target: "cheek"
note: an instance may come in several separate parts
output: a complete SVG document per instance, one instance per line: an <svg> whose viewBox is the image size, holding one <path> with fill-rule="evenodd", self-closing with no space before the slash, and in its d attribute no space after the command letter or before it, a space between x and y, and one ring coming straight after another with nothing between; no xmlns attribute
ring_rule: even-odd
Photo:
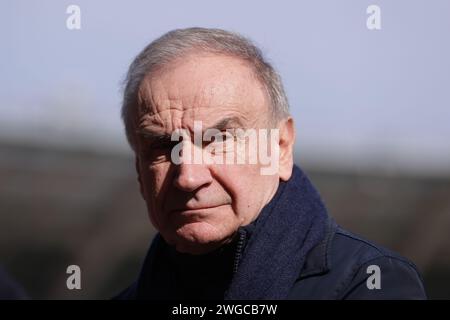
<svg viewBox="0 0 450 320"><path fill-rule="evenodd" d="M159 220L162 210L161 209L164 196L167 187L166 181L170 181L169 172L169 164L160 164L156 165L144 167L143 183L146 196L146 200L150 215L153 220Z"/></svg>
<svg viewBox="0 0 450 320"><path fill-rule="evenodd" d="M259 167L256 165L225 165L217 168L217 173L216 178L232 199L232 204L235 215L242 219L247 217L245 216L253 216L264 196L264 184L259 173Z"/></svg>
<svg viewBox="0 0 450 320"><path fill-rule="evenodd" d="M163 191L165 185L165 181L169 179L168 178L170 169L170 162L166 162L153 165L144 164L142 167L144 174L144 183L147 190L148 195L155 197Z"/></svg>

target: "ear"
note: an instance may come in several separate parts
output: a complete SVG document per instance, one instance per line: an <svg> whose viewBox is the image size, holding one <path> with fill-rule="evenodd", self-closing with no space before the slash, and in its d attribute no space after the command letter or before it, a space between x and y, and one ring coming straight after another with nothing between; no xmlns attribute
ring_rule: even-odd
<svg viewBox="0 0 450 320"><path fill-rule="evenodd" d="M145 201L145 197L144 186L142 182L141 171L140 163L139 158L136 154L135 159L135 164L137 175L137 179L139 183L141 196L142 196Z"/></svg>
<svg viewBox="0 0 450 320"><path fill-rule="evenodd" d="M279 163L279 176L281 180L286 181L291 177L293 168L293 151L295 140L295 131L294 122L292 116L282 120L279 125L279 150L280 154Z"/></svg>

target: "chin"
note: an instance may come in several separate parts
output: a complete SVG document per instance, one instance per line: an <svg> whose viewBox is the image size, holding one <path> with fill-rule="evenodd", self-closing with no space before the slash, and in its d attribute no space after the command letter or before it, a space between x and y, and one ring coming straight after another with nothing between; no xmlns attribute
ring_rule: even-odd
<svg viewBox="0 0 450 320"><path fill-rule="evenodd" d="M177 229L175 238L173 244L176 248L176 250L183 253L198 254L203 254L212 251L228 241L229 235L208 223L204 222L194 222L185 224Z"/></svg>

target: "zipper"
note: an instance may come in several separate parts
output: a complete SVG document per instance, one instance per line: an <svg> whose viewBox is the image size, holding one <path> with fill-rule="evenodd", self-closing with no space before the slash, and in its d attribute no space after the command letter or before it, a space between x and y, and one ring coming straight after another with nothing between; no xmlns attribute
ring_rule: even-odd
<svg viewBox="0 0 450 320"><path fill-rule="evenodd" d="M242 229L238 231L239 233L239 238L237 243L235 256L234 260L233 271L233 275L236 274L241 260L246 239L246 231L243 229Z"/></svg>

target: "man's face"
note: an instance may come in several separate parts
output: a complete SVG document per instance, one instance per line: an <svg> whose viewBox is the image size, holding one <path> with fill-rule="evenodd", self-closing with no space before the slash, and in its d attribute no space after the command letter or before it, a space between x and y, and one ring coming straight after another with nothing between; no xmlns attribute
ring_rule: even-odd
<svg viewBox="0 0 450 320"><path fill-rule="evenodd" d="M171 161L171 151L175 143L166 140L177 129L187 130L193 137L194 131L194 121L201 121L203 129L214 128L223 131L234 128L253 129L269 129L269 104L263 88L248 65L239 59L231 57L203 53L190 55L154 73L143 81L139 93L139 120L137 125L138 137L136 156L136 162L142 194L146 202L150 218L153 224L167 242L175 246L178 251L199 254L210 251L231 240L238 227L252 222L276 191L280 178L278 171L272 175L261 175L261 164L217 164L198 164L186 163L176 164ZM199 149L204 152L201 146L192 146L191 150ZM192 143L186 138L186 145Z"/></svg>

